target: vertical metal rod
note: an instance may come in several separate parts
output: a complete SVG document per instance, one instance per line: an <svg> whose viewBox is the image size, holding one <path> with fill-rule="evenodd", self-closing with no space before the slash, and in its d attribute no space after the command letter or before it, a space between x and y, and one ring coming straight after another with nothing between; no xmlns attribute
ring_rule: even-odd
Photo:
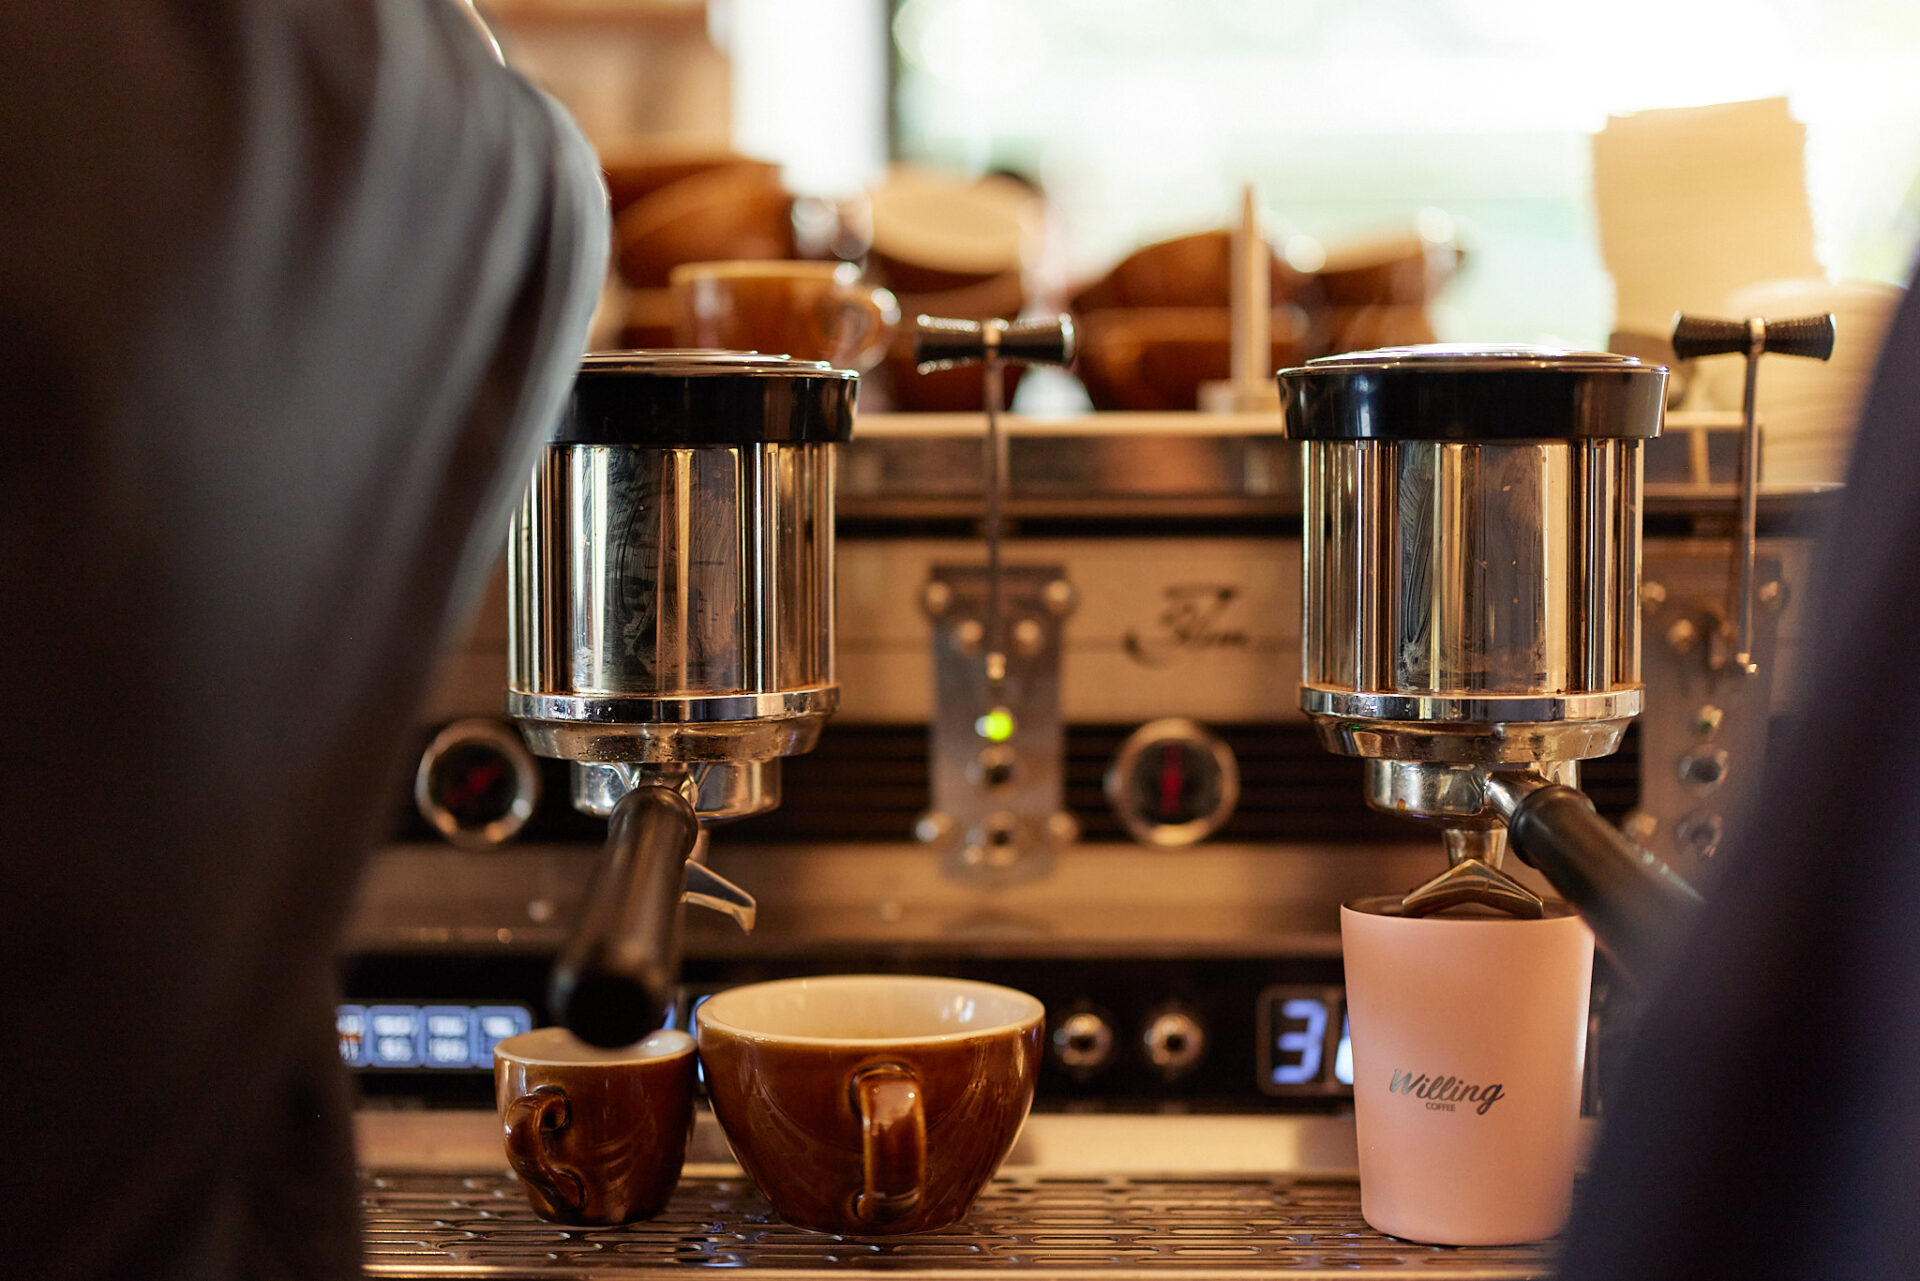
<svg viewBox="0 0 1920 1281"><path fill-rule="evenodd" d="M657 654L664 659L673 683L666 688L674 692L690 690L692 565L692 504L694 500L693 449L672 449L669 475L670 495L663 498L661 520L660 604Z"/></svg>
<svg viewBox="0 0 1920 1281"><path fill-rule="evenodd" d="M1616 532L1615 536L1616 574L1614 602L1616 630L1614 677L1616 684L1635 684L1641 681L1641 519L1643 447L1637 441L1617 441L1614 454L1619 498L1615 506Z"/></svg>
<svg viewBox="0 0 1920 1281"><path fill-rule="evenodd" d="M1471 629L1484 626L1483 609L1468 569L1478 554L1478 541L1469 532L1470 522L1477 526L1479 513L1469 509L1476 505L1481 460L1477 446L1421 442L1401 449L1432 450L1430 530L1424 531L1430 546L1430 576L1427 583L1427 598L1415 604L1430 621L1427 642L1427 687L1437 691L1471 690L1484 682L1484 675L1462 659L1483 649L1489 638L1473 636Z"/></svg>
<svg viewBox="0 0 1920 1281"><path fill-rule="evenodd" d="M837 615L835 560L835 489L837 485L837 451L824 451L824 456L814 457L817 451L801 449L796 465L803 470L801 482L814 496L812 543L816 557L814 568L815 582L825 587L811 586L807 596L823 614L805 632L814 648L809 651L807 670L816 680L831 684L836 682L835 657L837 653L836 623ZM814 484L811 472L814 467L825 469L822 483Z"/></svg>
<svg viewBox="0 0 1920 1281"><path fill-rule="evenodd" d="M1734 569L1734 608L1738 622L1734 669L1745 675L1754 675L1758 668L1752 656L1753 581L1757 516L1757 495L1759 464L1756 407L1757 371L1766 343L1766 321L1753 317L1747 321L1749 334L1743 397L1742 441L1738 473L1740 538Z"/></svg>
<svg viewBox="0 0 1920 1281"><path fill-rule="evenodd" d="M775 527L781 510L777 492L777 466L768 459L775 446L763 444L741 447L737 454L740 479L740 569L744 599L752 604L739 629L744 662L742 676L749 688L762 691L780 688L778 629L779 619L779 530Z"/></svg>
<svg viewBox="0 0 1920 1281"><path fill-rule="evenodd" d="M1000 544L1002 536L1002 508L1008 465L1006 442L999 423L1004 401L1004 385L1000 343L1007 325L1003 320L988 320L981 325L984 365L986 432L984 443L986 480L986 543L987 569L985 659L989 695L997 700L1006 676L1006 653L1003 623Z"/></svg>
<svg viewBox="0 0 1920 1281"><path fill-rule="evenodd" d="M1301 678L1304 683L1315 684L1326 679L1324 670L1327 648L1328 611L1324 589L1328 532L1325 525L1326 500L1322 496L1323 481L1320 474L1324 447L1321 443L1308 441L1299 446L1303 511L1300 601Z"/></svg>
<svg viewBox="0 0 1920 1281"><path fill-rule="evenodd" d="M608 659L607 617L609 592L613 591L608 560L612 540L598 538L586 523L598 514L609 512L615 487L611 469L613 450L570 450L570 468L583 492L572 495L569 519L571 542L584 550L571 568L576 580L565 597L572 601L576 619L569 619L569 629L557 635L583 638L592 661L591 671L575 673L575 682L586 682L580 687L601 692L613 688L613 666Z"/></svg>
<svg viewBox="0 0 1920 1281"><path fill-rule="evenodd" d="M1398 519L1396 487L1389 482L1386 464L1394 457L1391 447L1364 440L1355 446L1357 457L1355 472L1355 508L1357 517L1355 574L1358 689L1380 691L1393 689L1390 647L1396 612L1392 606L1398 592L1395 550L1389 529Z"/></svg>
<svg viewBox="0 0 1920 1281"><path fill-rule="evenodd" d="M1565 445L1567 464L1567 493L1565 502L1567 573L1566 607L1569 617L1566 682L1575 689L1592 690L1593 649L1589 614L1594 567L1591 559L1595 544L1585 521L1593 508L1592 494L1591 457L1581 441L1574 440ZM1543 511L1549 508L1543 493Z"/></svg>
<svg viewBox="0 0 1920 1281"><path fill-rule="evenodd" d="M1581 581L1579 640L1582 659L1578 672L1584 691L1605 691L1614 685L1611 659L1613 631L1614 565L1606 544L1613 531L1614 511L1613 475L1605 455L1612 441L1587 441L1574 446L1583 478L1584 509L1576 509L1576 531L1586 575Z"/></svg>

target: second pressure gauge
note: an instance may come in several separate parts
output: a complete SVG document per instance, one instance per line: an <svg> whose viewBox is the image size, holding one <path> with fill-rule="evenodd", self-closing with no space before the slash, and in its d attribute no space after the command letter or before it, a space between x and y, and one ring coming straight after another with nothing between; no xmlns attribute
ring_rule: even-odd
<svg viewBox="0 0 1920 1281"><path fill-rule="evenodd" d="M492 719L474 718L449 723L433 739L423 753L415 776L414 797L419 813L452 844L469 849L493 848L515 837L531 817L539 797L541 777L537 763L513 728Z"/></svg>
<svg viewBox="0 0 1920 1281"><path fill-rule="evenodd" d="M1190 719L1170 718L1143 724L1122 743L1105 777L1105 791L1112 808L1129 833L1142 842L1162 846L1185 846L1201 841L1220 828L1232 814L1239 798L1239 773L1236 759L1225 741Z"/></svg>

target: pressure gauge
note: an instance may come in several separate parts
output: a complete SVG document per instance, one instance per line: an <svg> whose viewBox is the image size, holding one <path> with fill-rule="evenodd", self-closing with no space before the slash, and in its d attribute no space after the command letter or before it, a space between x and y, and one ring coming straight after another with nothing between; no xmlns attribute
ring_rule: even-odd
<svg viewBox="0 0 1920 1281"><path fill-rule="evenodd" d="M1104 781L1109 803L1129 833L1142 842L1162 846L1185 846L1201 841L1220 828L1232 814L1239 798L1239 773L1236 758L1223 740L1191 720L1171 718L1143 724L1126 739L1116 754Z"/></svg>
<svg viewBox="0 0 1920 1281"><path fill-rule="evenodd" d="M414 797L419 813L452 844L467 849L494 848L514 838L527 823L539 798L541 777L537 763L513 728L493 719L473 718L450 723L437 733L423 753L415 776Z"/></svg>

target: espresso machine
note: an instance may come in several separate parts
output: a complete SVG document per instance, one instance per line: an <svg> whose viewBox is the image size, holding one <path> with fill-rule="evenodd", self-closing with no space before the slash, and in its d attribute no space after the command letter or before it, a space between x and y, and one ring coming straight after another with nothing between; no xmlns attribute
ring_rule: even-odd
<svg viewBox="0 0 1920 1281"><path fill-rule="evenodd" d="M555 970L548 1002L557 1019L591 1044L628 1045L669 1019L679 978L681 899L722 910L751 929L754 900L703 865L702 826L770 810L780 801L780 759L811 749L835 706L833 444L850 436L858 375L819 363L741 353L675 351L598 354L584 359L559 430L543 452L511 534L508 710L534 753L568 761L574 808L609 819L604 855Z"/></svg>
<svg viewBox="0 0 1920 1281"><path fill-rule="evenodd" d="M1303 442L1302 706L1328 750L1365 760L1368 805L1440 825L1450 867L1406 896L1401 910L1417 916L1469 900L1521 915L1539 915L1540 898L1500 870L1508 843L1590 921L1598 941L1624 972L1655 964L1699 899L1684 881L1605 821L1578 787L1578 762L1611 754L1640 708L1641 445L1661 428L1667 370L1619 355L1540 348L1429 345L1326 357L1279 373L1288 436Z"/></svg>

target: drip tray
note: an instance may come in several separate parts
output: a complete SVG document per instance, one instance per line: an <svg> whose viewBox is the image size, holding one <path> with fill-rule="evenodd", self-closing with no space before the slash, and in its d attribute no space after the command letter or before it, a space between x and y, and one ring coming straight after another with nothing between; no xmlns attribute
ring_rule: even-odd
<svg viewBox="0 0 1920 1281"><path fill-rule="evenodd" d="M651 1220L615 1228L567 1229L536 1218L511 1174L373 1169L362 1174L368 1275L384 1277L613 1278L707 1267L764 1269L795 1278L863 1270L941 1277L990 1272L1113 1277L1268 1277L1272 1276L1546 1278L1553 1257L1547 1246L1447 1248L1414 1245L1382 1235L1361 1220L1357 1183L1350 1178L1239 1174L1216 1177L1069 1177L1014 1173L997 1178L962 1224L939 1232L892 1238L842 1238L792 1228L773 1216L765 1200L736 1167L689 1168L667 1209Z"/></svg>

